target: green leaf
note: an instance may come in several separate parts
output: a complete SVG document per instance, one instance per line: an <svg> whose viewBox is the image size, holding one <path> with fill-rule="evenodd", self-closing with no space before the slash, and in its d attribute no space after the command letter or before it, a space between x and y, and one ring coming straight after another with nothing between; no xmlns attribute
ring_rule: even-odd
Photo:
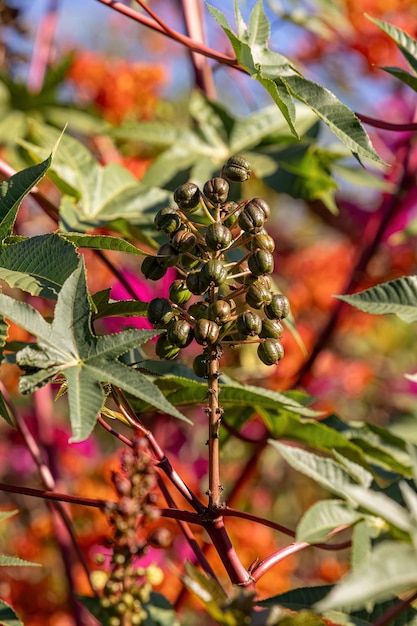
<svg viewBox="0 0 417 626"><path fill-rule="evenodd" d="M36 236L11 244L5 244L0 247L0 278L6 282L10 287L18 288L32 295L55 299L65 281L78 265L79 259L74 246L56 234L47 234Z"/></svg>
<svg viewBox="0 0 417 626"><path fill-rule="evenodd" d="M0 294L0 313L29 332L37 338L37 344L30 344L17 353L17 364L27 372L20 380L20 388L23 393L30 393L54 379L59 373L66 377L68 388L68 396L73 437L71 441L80 441L90 434L105 400L104 383L110 383L141 399L151 406L180 419L187 419L166 400L158 388L148 377L119 361L119 357L130 350L139 346L161 331L155 331L130 329L111 335L95 336L91 329L91 305L87 291L84 266L81 261L78 267L65 282L58 296L53 323L47 323L34 308L23 302L19 302L8 296Z"/></svg>
<svg viewBox="0 0 417 626"><path fill-rule="evenodd" d="M352 534L351 563L351 567L352 571L356 571L360 567L369 560L372 548L372 540L377 538L383 530L378 519L366 516L354 526Z"/></svg>
<svg viewBox="0 0 417 626"><path fill-rule="evenodd" d="M417 77L404 70L400 68L394 67L385 67L379 67L383 70L398 79L405 84L410 87L415 91L417 91Z"/></svg>
<svg viewBox="0 0 417 626"><path fill-rule="evenodd" d="M24 560L18 557L0 554L0 566L29 566L31 567L36 566L40 566L40 564Z"/></svg>
<svg viewBox="0 0 417 626"><path fill-rule="evenodd" d="M379 602L393 598L399 593L415 588L417 583L417 554L415 548L409 544L396 541L384 541L375 547L368 562L347 576L332 590L328 596L316 604L315 608L321 612L331 609L345 609L350 611L372 606Z"/></svg>
<svg viewBox="0 0 417 626"><path fill-rule="evenodd" d="M108 225L119 220L126 220L139 227L153 222L153 214L170 200L170 193L158 188L150 188L137 180L128 170L117 164L110 164L103 166L96 161L88 150L78 140L64 134L56 152L49 175L64 194L60 207L62 230L84 232L90 229ZM31 136L33 143L21 142L24 147L37 158L43 158L47 147L59 138L59 132L54 128L31 121ZM151 215L146 215L147 210L151 211Z"/></svg>
<svg viewBox="0 0 417 626"><path fill-rule="evenodd" d="M1 626L24 626L23 622L21 621L13 610L7 603L0 599L0 622Z"/></svg>
<svg viewBox="0 0 417 626"><path fill-rule="evenodd" d="M273 440L269 440L270 445L272 445L289 464L293 468L314 480L315 482L331 492L346 498L346 494L349 487L357 484L357 477L352 477L348 470L332 459L320 456L302 449L286 445Z"/></svg>
<svg viewBox="0 0 417 626"><path fill-rule="evenodd" d="M408 276L381 284L358 293L350 295L340 295L334 296L339 299L350 304L363 311L374 314L385 314L394 313L404 321L412 323L417 321L417 276Z"/></svg>
<svg viewBox="0 0 417 626"><path fill-rule="evenodd" d="M352 502L359 506L364 510L385 520L388 524L410 534L413 530L413 521L411 516L407 510L385 494L381 492L377 492L370 489L366 489L357 485L348 485L345 489L345 496Z"/></svg>
<svg viewBox="0 0 417 626"><path fill-rule="evenodd" d="M392 39L397 45L405 58L416 75L417 73L417 41L409 36L405 31L391 24L371 17L371 16L365 14L368 19L374 23Z"/></svg>
<svg viewBox="0 0 417 626"><path fill-rule="evenodd" d="M51 164L52 158L51 153L42 163L28 168L17 173L5 181L0 184L0 241L4 240L7 236L11 235L16 218L18 210L23 199L31 190L44 176Z"/></svg>
<svg viewBox="0 0 417 626"><path fill-rule="evenodd" d="M75 247L109 251L113 251L136 255L146 255L150 253L144 251L125 240L120 238L106 235L93 235L78 233L69 233L65 232L60 235L63 239L72 243Z"/></svg>
<svg viewBox="0 0 417 626"><path fill-rule="evenodd" d="M322 500L311 506L303 516L297 527L296 536L297 541L304 541L310 543L318 543L326 540L331 531L341 526L349 526L354 524L360 520L363 516L345 503L338 500Z"/></svg>
<svg viewBox="0 0 417 626"><path fill-rule="evenodd" d="M304 78L286 57L269 49L269 26L262 4L262 0L258 0L253 10L248 29L235 3L236 20L238 24L238 37L233 33L224 15L212 6L208 7L213 16L223 29L231 43L239 63L244 67L251 77L257 80L266 88L283 114L291 130L295 134L293 109L289 105L290 96L306 104L331 130L348 148L355 155L383 163L374 149L366 132L356 115L335 96L330 90Z"/></svg>

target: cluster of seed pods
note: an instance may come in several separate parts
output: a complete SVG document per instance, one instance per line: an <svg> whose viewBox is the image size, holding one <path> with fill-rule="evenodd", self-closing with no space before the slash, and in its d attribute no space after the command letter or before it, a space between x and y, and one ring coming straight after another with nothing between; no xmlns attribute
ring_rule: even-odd
<svg viewBox="0 0 417 626"><path fill-rule="evenodd" d="M166 234L168 241L159 247L156 255L144 257L141 273L149 280L160 280L170 267L175 267L179 277L171 284L167 298L157 297L149 303L147 317L154 327L165 329L158 339L155 353L162 359L172 360L193 341L202 346L202 352L194 360L193 367L196 374L202 377L207 375L207 348L216 345L238 345L244 342L258 342L257 353L263 363L273 365L283 358L284 352L280 339L284 330L281 320L289 315L289 301L283 294L272 292L270 276L274 270L274 241L265 228L271 209L263 199L256 198L238 203L228 200L230 182L244 182L251 176L250 164L245 158L238 156L229 159L222 169L220 177L213 178L205 183L202 192L194 183L187 183L177 188L174 193L175 207L165 207L156 214L154 222L157 229Z"/></svg>

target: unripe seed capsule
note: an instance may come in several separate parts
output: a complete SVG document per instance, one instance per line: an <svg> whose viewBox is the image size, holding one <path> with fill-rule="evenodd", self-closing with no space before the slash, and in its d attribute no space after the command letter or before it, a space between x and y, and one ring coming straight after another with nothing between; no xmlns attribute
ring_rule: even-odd
<svg viewBox="0 0 417 626"><path fill-rule="evenodd" d="M248 202L240 214L238 218L238 223L241 229L246 232L252 233L256 233L260 231L263 227L265 220L265 218L263 210L255 204L251 202Z"/></svg>
<svg viewBox="0 0 417 626"><path fill-rule="evenodd" d="M228 182L224 178L216 177L206 182L203 189L203 193L210 203L215 204L223 204L227 199L229 190L229 186Z"/></svg>
<svg viewBox="0 0 417 626"><path fill-rule="evenodd" d="M171 344L166 335L164 334L159 337L156 343L155 347L155 351L158 357L162 359L168 360L172 360L176 358L180 352L180 348Z"/></svg>
<svg viewBox="0 0 417 626"><path fill-rule="evenodd" d="M193 338L193 332L191 327L189 323L185 320L180 319L172 322L168 327L167 336L168 341L173 345L182 348L188 346L191 342Z"/></svg>
<svg viewBox="0 0 417 626"><path fill-rule="evenodd" d="M224 284L227 278L228 272L227 268L225 268L223 262L218 259L213 259L206 262L202 267L200 275L202 284L207 288L211 285L218 286Z"/></svg>
<svg viewBox="0 0 417 626"><path fill-rule="evenodd" d="M270 216L271 210L269 206L263 199L259 198L253 198L250 202L251 205L255 205L259 208L261 209L264 214L265 220Z"/></svg>
<svg viewBox="0 0 417 626"><path fill-rule="evenodd" d="M229 158L226 163L222 170L222 175L229 180L233 182L244 182L249 178L251 174L250 163L244 158L240 156L234 156Z"/></svg>
<svg viewBox="0 0 417 626"><path fill-rule="evenodd" d="M238 217L243 208L238 209L238 203L232 201L225 204L222 208L222 214L221 212L222 223L229 228L232 228L238 220Z"/></svg>
<svg viewBox="0 0 417 626"><path fill-rule="evenodd" d="M252 251L259 249L266 250L272 253L275 249L275 242L273 238L265 232L261 232L256 234L252 236L251 240L246 244L248 249Z"/></svg>
<svg viewBox="0 0 417 626"><path fill-rule="evenodd" d="M218 325L213 321L204 318L200 318L196 323L194 327L195 338L197 343L201 345L206 346L210 344L214 344L218 340L220 330Z"/></svg>
<svg viewBox="0 0 417 626"><path fill-rule="evenodd" d="M281 324L280 320L276 319L269 319L267 318L262 320L262 329L258 336L261 338L269 338L280 339L283 334L284 329L282 324Z"/></svg>
<svg viewBox="0 0 417 626"><path fill-rule="evenodd" d="M206 354L200 354L195 357L193 361L193 370L196 375L201 378L207 378L208 375L207 358Z"/></svg>
<svg viewBox="0 0 417 626"><path fill-rule="evenodd" d="M257 354L261 361L267 365L273 365L283 358L284 354L284 350L282 345L277 339L269 338L264 341L265 342L260 343L257 349Z"/></svg>
<svg viewBox="0 0 417 626"><path fill-rule="evenodd" d="M288 299L285 295L281 294L274 294L271 299L270 303L265 306L265 313L269 319L283 319L287 317L290 312L290 307Z"/></svg>
<svg viewBox="0 0 417 626"><path fill-rule="evenodd" d="M200 301L192 304L188 309L188 313L196 320L197 320L203 317L207 317L208 313L208 306L209 306L207 302Z"/></svg>
<svg viewBox="0 0 417 626"><path fill-rule="evenodd" d="M270 291L258 281L257 281L248 287L246 294L246 301L248 305L256 309L260 309L271 302L272 297Z"/></svg>
<svg viewBox="0 0 417 626"><path fill-rule="evenodd" d="M187 213L191 213L195 211L199 207L200 201L200 192L198 188L195 184L189 182L184 184L177 188L174 192L174 200L177 204L181 210Z"/></svg>
<svg viewBox="0 0 417 626"><path fill-rule="evenodd" d="M143 260L141 268L142 273L147 279L152 280L158 280L164 276L167 272L167 268L159 264L156 257L150 256L146 256Z"/></svg>
<svg viewBox="0 0 417 626"><path fill-rule="evenodd" d="M182 224L181 217L178 212L177 209L169 207L165 207L158 211L154 219L154 223L157 229L165 233L169 234L174 233L179 230Z"/></svg>
<svg viewBox="0 0 417 626"><path fill-rule="evenodd" d="M194 272L187 275L186 281L186 285L188 289L192 294L199 295L203 294L206 291L207 287L202 281L201 272Z"/></svg>
<svg viewBox="0 0 417 626"><path fill-rule="evenodd" d="M230 318L231 314L231 307L228 301L222 300L218 300L209 305L208 310L208 318L214 321L218 324L223 324L227 322Z"/></svg>
<svg viewBox="0 0 417 626"><path fill-rule="evenodd" d="M206 245L210 250L217 251L228 247L232 240L232 234L228 227L218 223L215 223L208 226L206 230L205 237Z"/></svg>
<svg viewBox="0 0 417 626"><path fill-rule="evenodd" d="M158 257L157 258L158 262L162 267L166 268L176 266L179 260L179 255L177 251L171 244L168 243L161 245L157 252Z"/></svg>
<svg viewBox="0 0 417 626"><path fill-rule="evenodd" d="M171 244L174 248L180 252L187 252L193 249L195 245L196 241L196 236L192 233L186 230L181 229L174 234L171 239Z"/></svg>
<svg viewBox="0 0 417 626"><path fill-rule="evenodd" d="M173 316L174 315L172 307L169 301L165 298L155 298L149 302L148 307L147 318L151 323L156 325L161 324L165 326L169 323Z"/></svg>
<svg viewBox="0 0 417 626"><path fill-rule="evenodd" d="M253 275L260 276L266 274L271 274L274 269L274 259L272 253L265 250L257 250L249 256L247 260L249 268Z"/></svg>
<svg viewBox="0 0 417 626"><path fill-rule="evenodd" d="M177 305L181 305L186 303L191 298L192 294L190 290L187 287L184 280L177 279L170 285L169 290L169 300Z"/></svg>
<svg viewBox="0 0 417 626"><path fill-rule="evenodd" d="M262 326L262 321L259 315L251 311L245 311L238 316L236 320L236 327L239 333L244 336L249 336L253 337L257 335L261 332Z"/></svg>

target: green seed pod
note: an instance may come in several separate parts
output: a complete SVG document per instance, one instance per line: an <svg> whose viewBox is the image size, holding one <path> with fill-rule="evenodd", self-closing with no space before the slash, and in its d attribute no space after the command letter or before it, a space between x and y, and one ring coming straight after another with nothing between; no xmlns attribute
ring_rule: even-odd
<svg viewBox="0 0 417 626"><path fill-rule="evenodd" d="M173 309L170 303L166 298L159 297L154 299L149 302L148 307L147 317L150 322L155 325L159 325L166 326L170 322L174 315Z"/></svg>
<svg viewBox="0 0 417 626"><path fill-rule="evenodd" d="M206 230L205 237L206 245L210 250L217 251L228 247L232 240L232 234L230 230L225 226L219 223L210 224Z"/></svg>
<svg viewBox="0 0 417 626"><path fill-rule="evenodd" d="M200 202L200 192L198 188L195 184L189 182L182 185L175 189L174 194L174 200L177 204L180 209L186 213L191 213L198 209Z"/></svg>
<svg viewBox="0 0 417 626"><path fill-rule="evenodd" d="M170 285L169 290L169 300L177 305L181 305L186 303L191 298L192 294L186 285L184 280L177 279Z"/></svg>
<svg viewBox="0 0 417 626"><path fill-rule="evenodd" d="M182 348L188 346L192 342L193 338L193 331L189 323L186 320L180 319L175 321L174 321L168 326L167 337L168 341L175 346Z"/></svg>
<svg viewBox="0 0 417 626"><path fill-rule="evenodd" d="M284 354L284 350L282 345L277 339L269 338L264 340L264 342L260 343L257 349L258 356L263 363L267 365L273 365L283 358Z"/></svg>
<svg viewBox="0 0 417 626"><path fill-rule="evenodd" d="M263 284L258 281L256 281L247 288L246 295L246 301L248 305L256 309L260 309L267 305L271 302L272 296L269 290Z"/></svg>
<svg viewBox="0 0 417 626"><path fill-rule="evenodd" d="M262 329L258 336L261 338L270 338L279 339L282 337L284 329L282 323L277 319L271 319L267 318L262 320Z"/></svg>
<svg viewBox="0 0 417 626"><path fill-rule="evenodd" d="M198 260L187 255L187 253L183 253L180 258L181 264L184 268L189 269L194 269L202 262ZM189 251L194 257L202 258L202 254L200 249L197 245Z"/></svg>
<svg viewBox="0 0 417 626"><path fill-rule="evenodd" d="M231 314L231 307L228 301L222 300L218 300L209 305L207 314L209 319L221 325L229 321Z"/></svg>
<svg viewBox="0 0 417 626"><path fill-rule="evenodd" d="M200 274L202 285L204 285L206 289L211 285L218 286L224 284L227 278L228 272L227 268L225 268L223 262L218 259L213 259L206 262L203 266Z"/></svg>
<svg viewBox="0 0 417 626"><path fill-rule="evenodd" d="M229 191L229 186L228 182L224 178L216 177L206 182L203 189L203 193L210 203L215 204L223 204L227 199Z"/></svg>
<svg viewBox="0 0 417 626"><path fill-rule="evenodd" d="M263 227L265 220L264 211L254 203L248 202L243 209L238 218L238 223L241 229L246 232L251 233L256 233L260 231Z"/></svg>
<svg viewBox="0 0 417 626"><path fill-rule="evenodd" d="M206 291L207 287L202 281L201 272L190 272L186 278L186 285L188 289L192 294L197 295L201 295Z"/></svg>
<svg viewBox="0 0 417 626"><path fill-rule="evenodd" d="M275 249L275 241L266 231L262 230L261 232L254 235L246 245L249 250L254 251L258 249L265 250L272 253Z"/></svg>
<svg viewBox="0 0 417 626"><path fill-rule="evenodd" d="M161 245L157 252L158 258L157 257L158 262L162 267L166 268L175 266L179 261L179 255L177 251L171 244L168 243Z"/></svg>
<svg viewBox="0 0 417 626"><path fill-rule="evenodd" d="M259 198L253 198L250 202L251 205L255 205L262 210L264 214L265 220L270 216L271 210L269 206L263 199Z"/></svg>
<svg viewBox="0 0 417 626"><path fill-rule="evenodd" d="M249 286L256 282L258 285L262 285L264 287L268 290L272 289L271 288L271 281L269 277L269 276L264 275L258 276L254 276L253 274L249 274L244 277L244 284L245 286Z"/></svg>
<svg viewBox="0 0 417 626"><path fill-rule="evenodd" d="M194 303L188 308L188 314L194 318L196 320L201 319L199 318L207 317L208 313L208 303L203 301L199 301Z"/></svg>
<svg viewBox="0 0 417 626"><path fill-rule="evenodd" d="M249 256L247 260L249 268L253 275L258 276L272 273L274 269L274 259L272 253L265 250L257 250Z"/></svg>
<svg viewBox="0 0 417 626"><path fill-rule="evenodd" d="M290 311L290 307L288 299L282 294L274 294L271 299L270 303L265 306L265 313L269 319L284 319L289 315Z"/></svg>
<svg viewBox="0 0 417 626"><path fill-rule="evenodd" d="M154 223L157 229L165 233L169 234L174 233L179 230L182 224L181 217L178 212L176 208L166 207L157 212L154 219Z"/></svg>
<svg viewBox="0 0 417 626"><path fill-rule="evenodd" d="M252 337L257 335L261 332L262 326L262 321L259 315L251 311L245 311L238 316L236 320L236 327L239 333L244 336L250 336Z"/></svg>
<svg viewBox="0 0 417 626"><path fill-rule="evenodd" d="M198 355L194 358L193 363L193 368L194 372L198 377L203 378L208 378L207 355L203 353L203 354Z"/></svg>
<svg viewBox="0 0 417 626"><path fill-rule="evenodd" d="M167 338L166 334L162 334L158 339L155 346L155 350L156 354L160 359L171 360L175 359L178 355L181 349L177 346L174 346Z"/></svg>
<svg viewBox="0 0 417 626"><path fill-rule="evenodd" d="M244 182L248 180L251 174L250 163L244 158L240 156L234 156L228 159L222 170L222 175L230 181L235 182Z"/></svg>
<svg viewBox="0 0 417 626"><path fill-rule="evenodd" d="M216 343L217 339L218 339L220 330L218 325L214 321L203 318L201 318L196 321L194 328L195 339L198 344L205 346L210 345Z"/></svg>
<svg viewBox="0 0 417 626"><path fill-rule="evenodd" d="M238 203L233 201L226 203L222 208L221 215L222 223L229 228L232 228L237 221L240 213L243 209L243 206L238 209Z"/></svg>
<svg viewBox="0 0 417 626"><path fill-rule="evenodd" d="M141 267L141 272L147 279L152 280L158 280L166 274L167 268L160 265L156 257L150 256L146 256L143 260Z"/></svg>
<svg viewBox="0 0 417 626"><path fill-rule="evenodd" d="M181 229L174 234L171 239L171 245L178 251L182 253L187 252L194 248L196 241L196 236L192 233L186 230Z"/></svg>

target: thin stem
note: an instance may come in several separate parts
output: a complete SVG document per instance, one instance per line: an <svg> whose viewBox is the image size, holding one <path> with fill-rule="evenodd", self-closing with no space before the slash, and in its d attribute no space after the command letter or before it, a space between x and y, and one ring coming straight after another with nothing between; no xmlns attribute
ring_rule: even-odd
<svg viewBox="0 0 417 626"><path fill-rule="evenodd" d="M377 619L372 623L372 626L388 626L393 620L410 607L410 606L417 598L417 592L415 592L407 598L403 600L399 600L396 604L391 607Z"/></svg>
<svg viewBox="0 0 417 626"><path fill-rule="evenodd" d="M208 348L207 360L208 378L208 406L206 410L208 415L209 427L209 437L208 441L209 459L209 487L208 491L209 501L209 509L216 510L222 506L222 493L223 489L220 478L220 441L219 436L221 417L223 410L219 404L219 385L218 381L220 373L219 364L219 359L222 353L221 346L217 344Z"/></svg>
<svg viewBox="0 0 417 626"><path fill-rule="evenodd" d="M0 491L19 494L53 501L66 502L71 504L99 508L103 508L108 502L103 500L88 498L80 496L75 496L59 492L46 490L42 490L20 486L14 485L9 485L4 483L0 483Z"/></svg>
<svg viewBox="0 0 417 626"><path fill-rule="evenodd" d="M34 45L34 48L30 64L27 84L28 90L35 94L41 91L48 64L50 60L53 41L54 36L58 19L59 0L49 0L49 5L41 18Z"/></svg>
<svg viewBox="0 0 417 626"><path fill-rule="evenodd" d="M279 550L256 564L250 574L253 581L255 583L268 571L274 566L286 558L310 546L311 544L304 542L297 542Z"/></svg>
<svg viewBox="0 0 417 626"><path fill-rule="evenodd" d="M204 19L204 5L198 0L182 0L182 7L187 33L193 40L205 44L206 37ZM207 57L191 52L190 54L195 76L195 84L206 96L210 100L216 99L216 92L213 77L213 73Z"/></svg>

